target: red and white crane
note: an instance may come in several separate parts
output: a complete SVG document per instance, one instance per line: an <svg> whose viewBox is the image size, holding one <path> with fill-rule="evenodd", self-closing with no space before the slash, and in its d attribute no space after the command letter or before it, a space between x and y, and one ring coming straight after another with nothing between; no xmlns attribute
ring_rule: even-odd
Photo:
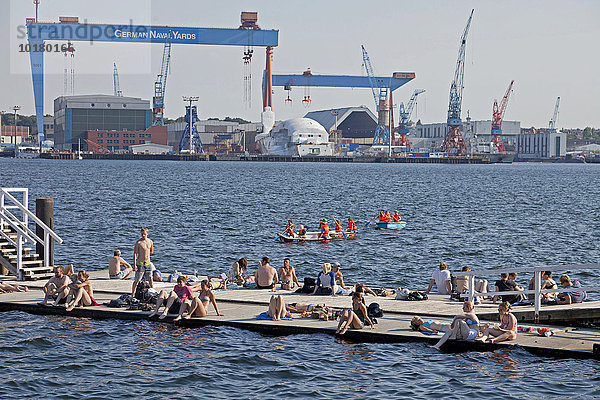
<svg viewBox="0 0 600 400"><path fill-rule="evenodd" d="M493 109L492 122L491 126L492 142L496 147L499 151L504 152L506 151L505 147L501 138L502 132L501 126L504 115L510 94L511 92L514 81L512 79L499 107L497 100L494 100Z"/></svg>

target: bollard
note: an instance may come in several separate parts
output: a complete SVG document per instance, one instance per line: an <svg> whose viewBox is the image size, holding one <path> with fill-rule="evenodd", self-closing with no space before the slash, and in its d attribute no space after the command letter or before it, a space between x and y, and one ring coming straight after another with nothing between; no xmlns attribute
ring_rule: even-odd
<svg viewBox="0 0 600 400"><path fill-rule="evenodd" d="M51 229L54 230L54 198L38 198L36 201L36 216ZM50 245L48 255L49 257L47 265L52 266L54 265L54 241L51 237L49 240ZM44 257L44 247L41 243L36 243L36 252L40 255L43 260ZM44 238L44 229L36 224L36 235L43 240Z"/></svg>

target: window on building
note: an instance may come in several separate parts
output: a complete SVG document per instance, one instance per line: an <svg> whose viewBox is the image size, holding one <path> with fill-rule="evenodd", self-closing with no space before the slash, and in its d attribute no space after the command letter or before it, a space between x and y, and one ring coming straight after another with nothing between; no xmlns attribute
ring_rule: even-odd
<svg viewBox="0 0 600 400"><path fill-rule="evenodd" d="M101 132L97 132L97 137L99 138L103 137L103 133Z"/></svg>
<svg viewBox="0 0 600 400"><path fill-rule="evenodd" d="M102 144L103 142L103 140L102 139L98 139L97 142L98 144Z"/></svg>
<svg viewBox="0 0 600 400"><path fill-rule="evenodd" d="M139 144L143 144L146 142L143 140L139 140Z"/></svg>

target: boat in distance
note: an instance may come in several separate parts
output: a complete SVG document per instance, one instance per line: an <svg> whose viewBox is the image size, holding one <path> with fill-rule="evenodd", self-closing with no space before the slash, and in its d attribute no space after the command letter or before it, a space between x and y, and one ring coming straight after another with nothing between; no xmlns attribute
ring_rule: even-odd
<svg viewBox="0 0 600 400"><path fill-rule="evenodd" d="M401 221L399 222L377 222L376 225L376 229L387 229L400 230L405 228L406 226L406 221Z"/></svg>
<svg viewBox="0 0 600 400"><path fill-rule="evenodd" d="M319 238L319 232L315 231L313 232L307 232L305 236L301 237L296 234L292 237L284 234L278 234L278 241L286 243L297 242L326 242L334 240L356 239L356 231L346 232L348 231L338 232L329 232L329 238Z"/></svg>

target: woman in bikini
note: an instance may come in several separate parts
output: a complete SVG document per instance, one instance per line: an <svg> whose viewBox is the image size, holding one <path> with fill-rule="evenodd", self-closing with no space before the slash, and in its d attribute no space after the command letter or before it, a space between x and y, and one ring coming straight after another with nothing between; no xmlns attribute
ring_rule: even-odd
<svg viewBox="0 0 600 400"><path fill-rule="evenodd" d="M500 317L500 327L491 327L487 326L484 331L482 336L481 341L486 341L490 343L496 343L501 341L517 339L517 319L511 312L511 306L509 302L504 302L499 305L498 309Z"/></svg>
<svg viewBox="0 0 600 400"><path fill-rule="evenodd" d="M77 274L77 280L69 285L70 291L69 295L66 297L71 297L74 299L66 306L66 311L71 311L77 306L94 306L99 304L94 300L93 293L91 282L89 279L89 274L84 270L80 270Z"/></svg>
<svg viewBox="0 0 600 400"><path fill-rule="evenodd" d="M371 329L375 329L374 324L368 316L367 310L363 296L363 294L359 292L355 292L352 296L352 308L344 311L341 316L336 332L342 335L350 328L357 329L362 329L367 322L370 325ZM345 324L343 328L342 327L345 321Z"/></svg>
<svg viewBox="0 0 600 400"><path fill-rule="evenodd" d="M448 340L475 340L479 334L479 320L473 311L474 307L473 303L469 301L464 301L463 308L464 314L461 314L454 317L450 326L450 330L448 330L436 344L430 347L440 350L441 346Z"/></svg>
<svg viewBox="0 0 600 400"><path fill-rule="evenodd" d="M419 331L429 333L433 333L435 334L439 332L446 332L450 330L450 323L445 323L433 320L424 321L420 316L414 316L411 322L411 328L416 331Z"/></svg>
<svg viewBox="0 0 600 400"><path fill-rule="evenodd" d="M218 316L224 316L219 311L216 303L216 299L209 281L204 279L200 284L197 297L194 297L190 305L190 309L186 316L182 318L188 319L193 316L194 317L205 317L208 312L208 306L210 302L214 306L215 311ZM194 291L198 289L196 284L193 288Z"/></svg>

